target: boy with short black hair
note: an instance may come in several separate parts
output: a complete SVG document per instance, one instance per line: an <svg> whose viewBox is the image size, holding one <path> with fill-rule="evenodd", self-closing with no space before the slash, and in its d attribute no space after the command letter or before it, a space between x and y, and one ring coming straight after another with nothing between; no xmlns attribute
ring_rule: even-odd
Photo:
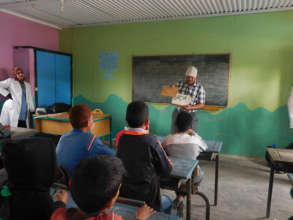
<svg viewBox="0 0 293 220"><path fill-rule="evenodd" d="M112 212L107 212L114 204L118 196L122 181L122 178L125 172L123 165L120 159L116 157L112 157L108 155L101 155L97 156L94 156L80 163L75 170L72 179L71 192L73 199L80 209L73 209L59 208L52 214L51 220L79 220L83 219L100 220L122 220L122 217ZM145 205L139 209L136 214L136 219L145 220L156 212L148 206Z"/></svg>
<svg viewBox="0 0 293 220"><path fill-rule="evenodd" d="M117 156L122 160L127 171L126 175L123 179L123 184L121 190L121 195L125 197L145 201L150 206L156 210L160 211L161 207L160 184L159 180L160 176L169 176L172 169L172 163L167 156L160 143L155 136L149 134L148 106L143 102L139 101L134 101L127 106L126 119L129 127L121 135L118 141L118 147Z"/></svg>
<svg viewBox="0 0 293 220"><path fill-rule="evenodd" d="M190 158L196 160L200 153L208 148L206 143L202 139L196 132L192 130L192 126L193 120L191 114L185 111L181 111L177 116L175 123L176 133L170 135L166 137L162 144L168 155L170 156L182 158ZM177 197L173 203L173 209L177 209L177 215L183 216L183 196L186 194L182 192L181 188L177 192ZM193 184L198 185L203 178L204 173L197 165L197 175L193 177Z"/></svg>
<svg viewBox="0 0 293 220"><path fill-rule="evenodd" d="M192 130L192 117L189 112L181 111L178 115L175 121L176 133L171 135L167 136L162 144L168 155L176 157L181 157L190 158L196 160L199 154L199 153L207 149L207 145L197 133Z"/></svg>
<svg viewBox="0 0 293 220"><path fill-rule="evenodd" d="M75 106L70 109L69 113L69 117L73 130L66 134L62 135L59 141L56 149L57 155L57 160L58 164L66 169L70 176L72 175L75 167L83 160L95 155L103 154L114 155L114 154L108 147L103 144L101 140L90 132L94 125L93 118L90 107L84 104L80 104Z"/></svg>

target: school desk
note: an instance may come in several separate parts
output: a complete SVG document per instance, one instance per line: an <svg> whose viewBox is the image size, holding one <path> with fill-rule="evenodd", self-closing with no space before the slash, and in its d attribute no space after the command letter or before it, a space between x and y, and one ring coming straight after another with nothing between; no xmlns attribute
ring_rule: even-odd
<svg viewBox="0 0 293 220"><path fill-rule="evenodd" d="M219 141L204 141L207 143L208 149L205 151L200 153L198 160L202 160L215 161L215 181L214 198L214 205L217 206L218 196L218 182L219 164L219 157L222 147L223 142Z"/></svg>
<svg viewBox="0 0 293 220"><path fill-rule="evenodd" d="M214 199L214 205L217 206L218 196L218 182L219 164L219 158L223 143L224 142L218 141L213 141L205 140L206 143L208 147L209 148L205 151L200 153L198 160L202 160L215 161L215 180ZM160 140L162 144L165 138L164 136L157 136L159 140Z"/></svg>
<svg viewBox="0 0 293 220"><path fill-rule="evenodd" d="M271 203L273 186L274 178L274 173L277 171L282 171L288 173L293 173L293 150L285 149L272 148L268 148L267 150L268 156L268 161L271 169L270 171L270 175L268 193L267 204L266 213L266 217L269 218L270 216Z"/></svg>
<svg viewBox="0 0 293 220"><path fill-rule="evenodd" d="M169 157L173 163L174 165L171 174L172 179L178 180L174 184L167 181L161 182L161 187L167 189L172 190L176 190L179 186L177 183L181 180L187 181L186 182L186 195L187 193L186 200L186 219L189 220L191 219L191 192L192 178L192 174L194 170L198 164L198 160L193 160L189 158L183 158ZM209 204L208 200L204 195L207 208L206 215L206 219L209 219ZM202 195L204 194L200 193L199 194L202 198L203 197Z"/></svg>
<svg viewBox="0 0 293 220"><path fill-rule="evenodd" d="M34 121L35 129L39 132L53 134L62 135L72 130L72 127L69 121L69 117L68 113L55 113L57 114L40 115L36 115L33 117ZM112 143L111 140L111 115L108 114L100 115L95 114L93 117L94 122L94 126L91 132L95 135L101 138L104 137L109 137L110 147Z"/></svg>

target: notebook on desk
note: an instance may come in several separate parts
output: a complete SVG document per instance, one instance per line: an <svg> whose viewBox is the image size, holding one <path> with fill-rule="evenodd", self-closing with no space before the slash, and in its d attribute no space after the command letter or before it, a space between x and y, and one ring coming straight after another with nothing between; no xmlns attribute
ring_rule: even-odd
<svg viewBox="0 0 293 220"><path fill-rule="evenodd" d="M293 163L293 150L285 149L268 148L267 150L273 161L285 162L292 163Z"/></svg>

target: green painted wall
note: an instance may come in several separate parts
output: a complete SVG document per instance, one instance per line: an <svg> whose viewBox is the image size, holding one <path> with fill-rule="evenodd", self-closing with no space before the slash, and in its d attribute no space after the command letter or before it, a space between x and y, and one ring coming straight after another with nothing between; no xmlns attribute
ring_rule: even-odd
<svg viewBox="0 0 293 220"><path fill-rule="evenodd" d="M275 143L280 146L284 146L293 141L293 134L288 127L288 114L286 105L293 80L293 32L292 25L293 11L282 12L203 18L184 20L114 25L68 29L62 30L60 34L60 49L73 54L73 87L74 103L86 102L93 106L101 106L105 112L113 114L113 129L115 133L123 127L127 103L131 100L131 69L132 65L131 61L132 55L177 54L191 54L224 53L231 52L231 66L228 108L215 112L203 111L199 112L199 132L205 139L224 140L223 153L257 157L263 157L265 146ZM160 105L150 105L151 113L151 128L154 133L165 135L169 133L172 106ZM98 56L100 52L118 52L119 56L118 71L113 73L114 79L106 79L98 67Z"/></svg>

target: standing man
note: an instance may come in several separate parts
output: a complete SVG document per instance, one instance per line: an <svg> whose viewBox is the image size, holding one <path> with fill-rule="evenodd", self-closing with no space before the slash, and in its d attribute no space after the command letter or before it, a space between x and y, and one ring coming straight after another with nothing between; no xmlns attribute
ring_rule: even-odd
<svg viewBox="0 0 293 220"><path fill-rule="evenodd" d="M31 88L30 84L24 81L24 74L22 69L16 66L13 70L14 78L9 78L0 82L0 94L6 97L6 100L3 105L0 118L0 122L4 125L8 125L12 127L29 127L29 112L34 112L34 106L32 97L31 92Z"/></svg>
<svg viewBox="0 0 293 220"><path fill-rule="evenodd" d="M196 81L198 72L197 68L193 66L189 66L187 69L186 74L185 72L186 77L185 81L179 81L175 86L179 88L178 93L191 96L191 101L189 105L179 107L178 105L174 110L172 114L172 118L171 131L172 134L176 133L175 122L176 118L180 111L186 111L190 113L192 117L192 128L196 133L197 129L197 110L203 108L205 104L205 90L203 86L198 82Z"/></svg>

